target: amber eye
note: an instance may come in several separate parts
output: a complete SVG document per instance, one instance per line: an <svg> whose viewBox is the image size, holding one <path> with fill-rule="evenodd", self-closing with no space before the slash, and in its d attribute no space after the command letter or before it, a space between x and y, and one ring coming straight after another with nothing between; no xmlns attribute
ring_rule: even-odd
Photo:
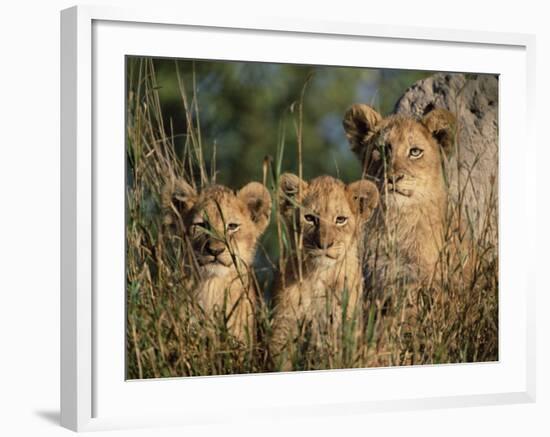
<svg viewBox="0 0 550 437"><path fill-rule="evenodd" d="M240 224L234 223L228 223L227 226L227 231L230 232L235 232L240 228Z"/></svg>
<svg viewBox="0 0 550 437"><path fill-rule="evenodd" d="M305 214L304 217L305 221L311 223L315 223L316 221L316 219L314 215L310 214Z"/></svg>
<svg viewBox="0 0 550 437"><path fill-rule="evenodd" d="M208 226L207 222L203 221L198 221L193 223L193 227L204 228L208 228Z"/></svg>
<svg viewBox="0 0 550 437"><path fill-rule="evenodd" d="M348 221L348 217L342 216L338 216L337 218L336 216L335 223L338 225L345 225Z"/></svg>
<svg viewBox="0 0 550 437"><path fill-rule="evenodd" d="M423 154L423 150L417 147L412 147L409 152L409 156L412 158L420 158Z"/></svg>

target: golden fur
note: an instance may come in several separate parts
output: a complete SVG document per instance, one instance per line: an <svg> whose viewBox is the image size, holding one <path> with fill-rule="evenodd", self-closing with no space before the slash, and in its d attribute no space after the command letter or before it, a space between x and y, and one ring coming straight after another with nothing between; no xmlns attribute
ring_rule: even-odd
<svg viewBox="0 0 550 437"><path fill-rule="evenodd" d="M167 215L169 221L173 221L173 214L181 217L185 236L192 250L193 258L197 265L200 278L196 291L197 301L207 315L212 316L224 310L230 332L242 341L253 336L254 332L253 319L255 300L255 293L251 269L258 240L268 225L271 212L271 199L268 191L261 183L251 182L235 193L224 186L214 185L206 188L199 194L183 180L176 180L167 188L163 196L163 203L170 205L172 215Z"/></svg>
<svg viewBox="0 0 550 437"><path fill-rule="evenodd" d="M395 265L412 280L426 281L433 276L449 235L456 236L461 240L464 233L449 207L447 185L444 172L444 162L454 150L456 122L454 115L443 109L435 109L428 113L420 120L398 115L392 115L384 118L368 105L355 104L346 112L343 124L352 150L362 162L364 176L377 182L381 193L383 207L377 218L376 231L379 237L377 243L377 269L387 269L389 264ZM379 238L386 239L384 244L380 244Z"/></svg>
<svg viewBox="0 0 550 437"><path fill-rule="evenodd" d="M283 174L280 179L279 199L282 216L293 241L293 254L287 262L283 272L279 272L274 290L274 313L271 352L276 358L285 350L287 357L291 352L295 338L305 335L305 330L316 341L332 339L339 334L344 304L351 319L360 309L362 286L362 277L359 241L361 240L363 226L378 203L378 191L372 182L364 180L355 182L346 186L343 182L328 176L317 177L308 184L293 174ZM291 363L287 362L282 366L287 370Z"/></svg>

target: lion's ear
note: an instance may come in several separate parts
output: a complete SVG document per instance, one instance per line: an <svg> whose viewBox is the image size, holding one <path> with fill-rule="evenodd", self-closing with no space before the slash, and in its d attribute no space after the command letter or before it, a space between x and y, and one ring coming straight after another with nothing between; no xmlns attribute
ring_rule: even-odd
<svg viewBox="0 0 550 437"><path fill-rule="evenodd" d="M195 189L183 179L179 178L173 178L163 188L161 195L161 199L164 216L163 219L164 224L169 225L174 223L174 215L178 214L182 217L189 212L195 203L198 197Z"/></svg>
<svg viewBox="0 0 550 437"><path fill-rule="evenodd" d="M244 202L250 212L252 220L255 224L259 233L263 233L269 224L271 213L271 205L272 207L271 197L266 187L260 183L256 182L251 182L238 190L237 197Z"/></svg>
<svg viewBox="0 0 550 437"><path fill-rule="evenodd" d="M297 204L301 203L304 194L308 186L308 184L297 176L290 173L283 173L279 179L279 188L278 193L280 209L281 213L286 216L293 211Z"/></svg>
<svg viewBox="0 0 550 437"><path fill-rule="evenodd" d="M367 180L361 180L349 184L346 188L349 202L353 212L362 220L367 220L372 214L374 210L378 205L379 201L379 193L375 184Z"/></svg>
<svg viewBox="0 0 550 437"><path fill-rule="evenodd" d="M372 133L376 125L382 120L382 116L374 109L370 106L365 104L353 104L346 112L343 121L343 126L352 151L361 159L363 159L363 150L366 144L365 143L366 138Z"/></svg>
<svg viewBox="0 0 550 437"><path fill-rule="evenodd" d="M445 154L448 156L452 155L454 149L457 121L454 114L445 109L438 108L429 112L423 117L422 122L441 147Z"/></svg>

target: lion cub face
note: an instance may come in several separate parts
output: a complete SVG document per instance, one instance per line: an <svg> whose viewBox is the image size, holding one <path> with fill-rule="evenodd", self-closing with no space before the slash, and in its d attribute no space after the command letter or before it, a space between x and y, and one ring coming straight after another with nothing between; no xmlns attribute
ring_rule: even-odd
<svg viewBox="0 0 550 437"><path fill-rule="evenodd" d="M381 192L388 196L386 200L402 206L417 205L441 195L444 185L442 162L446 154L450 154L454 145L455 116L443 109L432 110L421 120L395 115L384 118L370 106L362 104L355 104L347 111L343 122L346 133L352 149L362 162L364 175L378 182Z"/></svg>
<svg viewBox="0 0 550 437"><path fill-rule="evenodd" d="M288 225L300 230L302 236L304 261L314 267L319 266L330 266L344 259L350 248L355 247L360 230L378 203L378 191L375 185L367 180L357 181L346 186L343 182L329 176L323 176L313 179L309 184L293 174L283 174L280 179L280 187L279 194L282 213Z"/></svg>
<svg viewBox="0 0 550 437"><path fill-rule="evenodd" d="M207 277L222 277L235 271L236 267L250 266L253 261L257 241L268 225L271 212L271 200L268 190L258 182L251 182L235 193L227 187L216 185L205 188L199 195L186 183L180 181L173 191L173 204L180 214L183 220L185 232L190 241L195 258L199 266L200 272Z"/></svg>

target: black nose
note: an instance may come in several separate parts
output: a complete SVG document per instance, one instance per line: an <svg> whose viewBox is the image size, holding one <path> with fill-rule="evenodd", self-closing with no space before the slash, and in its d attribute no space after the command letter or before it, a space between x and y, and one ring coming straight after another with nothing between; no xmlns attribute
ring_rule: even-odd
<svg viewBox="0 0 550 437"><path fill-rule="evenodd" d="M208 254L213 256L217 256L224 252L225 249L226 248L221 245L217 246L218 245L211 245L211 243L207 243L206 248L206 250Z"/></svg>
<svg viewBox="0 0 550 437"><path fill-rule="evenodd" d="M325 241L321 242L320 238L316 239L316 247L319 249L325 250L330 248L334 245L334 241L330 241L330 242Z"/></svg>

